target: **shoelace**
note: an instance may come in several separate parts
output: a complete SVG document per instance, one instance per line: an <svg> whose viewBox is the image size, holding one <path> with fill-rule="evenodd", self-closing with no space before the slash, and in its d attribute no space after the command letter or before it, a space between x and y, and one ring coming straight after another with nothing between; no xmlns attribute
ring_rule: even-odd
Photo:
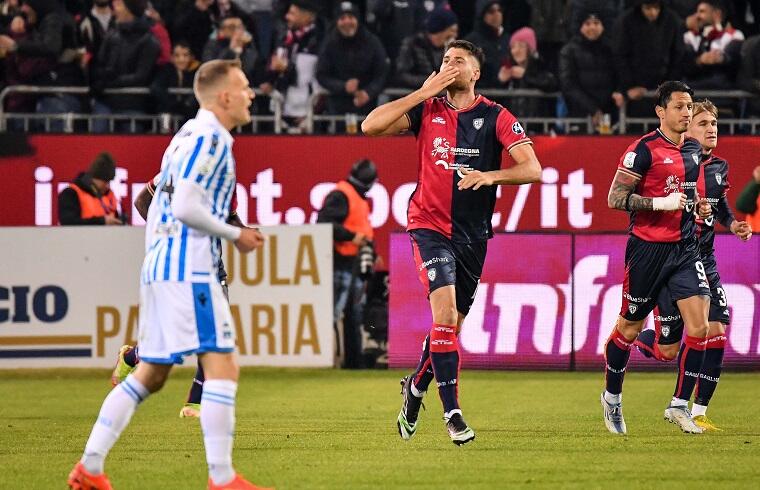
<svg viewBox="0 0 760 490"><path fill-rule="evenodd" d="M610 419L615 422L619 422L623 420L622 413L622 406L620 405L614 405L610 410Z"/></svg>

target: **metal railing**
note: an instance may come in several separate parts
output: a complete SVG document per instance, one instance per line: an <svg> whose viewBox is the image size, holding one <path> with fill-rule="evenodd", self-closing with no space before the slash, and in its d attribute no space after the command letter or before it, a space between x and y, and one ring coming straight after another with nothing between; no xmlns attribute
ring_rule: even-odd
<svg viewBox="0 0 760 490"><path fill-rule="evenodd" d="M58 121L64 132L74 132L78 122L84 122L88 131L92 131L94 122L100 120L108 121L109 130L113 132L118 122L128 122L130 131L135 132L138 125L148 125L152 133L176 131L183 118L177 115L155 114L107 114L73 113L47 114L6 112L4 108L6 99L11 94L57 94L86 95L90 93L89 87L65 87L15 85L4 88L0 93L0 131L7 130L8 120L21 120L25 131L29 130L31 121L41 121L46 131L50 131L52 124ZM315 108L320 99L329 95L325 92L318 92L311 95L304 123L307 134L314 134L316 123L327 123L327 133L335 134L339 122L345 123L349 134L360 132L358 127L366 116L355 114L317 114ZM526 117L518 115L521 122L534 128L540 126L543 133L549 134L558 126L569 128L575 125L588 135L596 131L591 117ZM255 89L257 96L270 97L272 114L253 114L251 130L256 133L259 123L272 123L275 134L281 134L284 128L283 113L284 96L277 91L267 94ZM484 89L478 92L489 98L499 100L519 98L546 99L558 100L562 96L562 92L544 92L534 89ZM632 117L628 115L627 103L620 107L618 122L609 128L610 133L626 134L630 125L640 125L645 132L660 122L654 117ZM718 102L728 100L735 101L740 106L757 96L749 92L734 90L721 91L713 90L696 91L695 100L706 97ZM732 135L739 127L745 132L757 134L760 129L760 118L721 117L718 124L728 127ZM150 90L146 87L108 89L103 92L109 95L150 95ZM403 88L387 88L380 94L379 101L390 100L409 94L412 90ZM187 88L173 88L168 91L170 95L191 95L193 90ZM655 92L649 91L642 97L647 100L656 98ZM237 128L239 134L243 128Z"/></svg>
<svg viewBox="0 0 760 490"><path fill-rule="evenodd" d="M22 121L24 131L28 131L30 127L30 121L42 121L45 131L50 131L52 122L61 121L63 132L72 133L78 120L86 123L87 130L91 132L95 121L104 120L108 123L110 132L114 131L116 122L124 121L129 123L131 133L136 131L138 122L143 122L150 125L150 132L175 132L184 117L172 114L148 114L143 115L131 114L104 114L76 113L46 114L5 112L5 99L11 94L35 94L39 95L54 94L87 95L91 92L88 87L79 87L67 86L63 87L47 86L12 85L4 88L0 93L0 131L6 131L9 118ZM259 123L272 122L275 134L280 134L282 130L282 112L284 97L277 91L265 94L256 88L255 92L257 96L265 96L271 99L272 115L252 114L252 132L257 131ZM126 87L128 88L106 89L103 93L107 95L151 95L148 87ZM171 95L192 95L193 91L189 88L170 88L167 92ZM237 127L236 132L241 133L243 128Z"/></svg>

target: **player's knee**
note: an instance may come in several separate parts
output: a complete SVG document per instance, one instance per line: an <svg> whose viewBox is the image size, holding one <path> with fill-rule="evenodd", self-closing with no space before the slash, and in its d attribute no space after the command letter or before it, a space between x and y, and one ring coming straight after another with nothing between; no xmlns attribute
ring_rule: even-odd
<svg viewBox="0 0 760 490"><path fill-rule="evenodd" d="M458 321L458 313L455 306L451 305L443 305L436 308L433 313L434 322L438 324L451 325L457 325Z"/></svg>
<svg viewBox="0 0 760 490"><path fill-rule="evenodd" d="M719 335L725 335L726 331L726 325L721 322L709 322L709 327L708 336L711 337Z"/></svg>
<svg viewBox="0 0 760 490"><path fill-rule="evenodd" d="M674 360L677 356L680 348L680 344L672 344L668 345L656 345L657 352L658 356L657 359L666 362Z"/></svg>
<svg viewBox="0 0 760 490"><path fill-rule="evenodd" d="M631 340L635 339L638 335L643 329L644 321L631 321L626 319L620 316L616 325L617 330L627 339Z"/></svg>

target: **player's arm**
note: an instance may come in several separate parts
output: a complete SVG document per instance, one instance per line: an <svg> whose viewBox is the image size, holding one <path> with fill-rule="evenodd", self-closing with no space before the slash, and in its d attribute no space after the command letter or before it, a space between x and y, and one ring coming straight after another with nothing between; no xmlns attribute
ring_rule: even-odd
<svg viewBox="0 0 760 490"><path fill-rule="evenodd" d="M746 241L750 239L753 231L750 225L745 221L737 221L731 208L726 195L725 194L718 202L715 207L715 219L722 225L728 229L742 241Z"/></svg>
<svg viewBox="0 0 760 490"><path fill-rule="evenodd" d="M485 172L462 170L461 172L464 176L457 184L459 190L469 189L478 190L481 186L500 185L516 185L536 182L540 182L542 169L531 143L527 140L523 143L512 147L509 152L515 163L509 168Z"/></svg>
<svg viewBox="0 0 760 490"><path fill-rule="evenodd" d="M146 184L146 185L138 195L135 199L133 204L138 213L143 219L143 220L147 220L147 216L149 207L155 192L155 185L152 179L151 181Z"/></svg>
<svg viewBox="0 0 760 490"><path fill-rule="evenodd" d="M411 122L406 114L415 107L426 100L438 94L454 81L459 72L453 65L448 65L438 73L432 73L423 84L421 88L401 98L379 106L369 113L361 125L363 133L368 136L375 136L392 135L402 133L410 129Z"/></svg>

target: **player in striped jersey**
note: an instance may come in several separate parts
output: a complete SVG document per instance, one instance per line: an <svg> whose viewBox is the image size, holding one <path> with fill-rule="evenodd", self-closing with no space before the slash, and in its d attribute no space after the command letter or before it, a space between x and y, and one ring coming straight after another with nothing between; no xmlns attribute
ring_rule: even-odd
<svg viewBox="0 0 760 490"><path fill-rule="evenodd" d="M139 342L141 350L141 361L137 368L106 397L86 445L83 457L69 475L68 484L73 489L110 489L111 485L103 470L105 457L128 424L139 403L162 387L173 365L182 362L183 355L199 354L206 376L201 403L201 420L209 472L208 489L253 489L258 488L235 473L232 466L235 400L239 370L232 353L235 345L235 336L229 308L216 275L220 237L232 241L241 252L248 253L262 243L256 230L236 227L226 223L236 181L230 129L250 121L249 108L254 96L238 60L213 60L202 65L196 73L194 91L201 107L195 119L189 120L175 136L164 154L158 190L149 208L146 229L146 255L141 273Z"/></svg>

